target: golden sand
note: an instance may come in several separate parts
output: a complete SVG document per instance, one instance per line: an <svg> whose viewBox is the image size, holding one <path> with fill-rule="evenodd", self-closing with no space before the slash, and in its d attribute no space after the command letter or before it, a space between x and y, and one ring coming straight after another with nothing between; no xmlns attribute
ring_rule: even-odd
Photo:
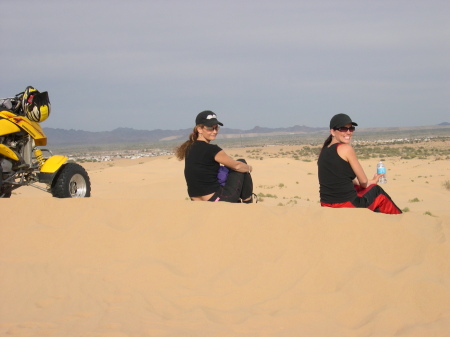
<svg viewBox="0 0 450 337"><path fill-rule="evenodd" d="M17 190L10 199L3 199L0 237L0 336L92 336L113 337L176 336L312 336L316 337L387 336L448 336L450 330L450 192L442 184L450 180L449 161L432 158L408 160L387 158L388 182L384 187L399 207L410 211L398 216L373 213L365 209L329 209L319 207L317 163L285 158L267 158L252 161L255 193L263 195L261 202L250 205L188 201L183 174L183 164L170 156L84 164L92 181L92 197L85 199L55 199L49 194L30 187ZM376 161L363 160L362 164L368 175L374 174ZM233 149L226 152L247 155L244 149Z"/></svg>

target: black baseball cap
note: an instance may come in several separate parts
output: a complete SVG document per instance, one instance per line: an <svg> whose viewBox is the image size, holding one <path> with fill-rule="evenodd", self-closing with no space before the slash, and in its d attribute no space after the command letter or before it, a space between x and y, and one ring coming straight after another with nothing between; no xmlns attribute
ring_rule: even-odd
<svg viewBox="0 0 450 337"><path fill-rule="evenodd" d="M330 121L330 129L332 129L342 127L348 124L351 124L355 126L358 126L358 124L352 121L350 117L348 115L341 113L342 114L338 114L334 115Z"/></svg>
<svg viewBox="0 0 450 337"><path fill-rule="evenodd" d="M209 110L205 110L205 111L200 112L197 116L195 121L197 126L201 124L206 126L210 126L219 125L223 126L223 124L217 120L217 117L215 113Z"/></svg>

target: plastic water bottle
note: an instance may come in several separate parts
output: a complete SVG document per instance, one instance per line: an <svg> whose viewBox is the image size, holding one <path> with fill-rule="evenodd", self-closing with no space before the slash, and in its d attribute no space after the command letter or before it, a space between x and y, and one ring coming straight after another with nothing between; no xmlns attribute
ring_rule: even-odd
<svg viewBox="0 0 450 337"><path fill-rule="evenodd" d="M386 169L384 163L381 161L379 161L377 165L377 174L385 174L379 178L378 184L383 184L387 183L386 174Z"/></svg>

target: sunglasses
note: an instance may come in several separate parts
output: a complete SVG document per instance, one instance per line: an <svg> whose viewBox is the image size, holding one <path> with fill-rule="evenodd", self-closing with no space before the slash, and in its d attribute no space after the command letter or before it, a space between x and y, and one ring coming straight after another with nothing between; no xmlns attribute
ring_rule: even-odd
<svg viewBox="0 0 450 337"><path fill-rule="evenodd" d="M219 131L220 127L221 126L216 125L211 127L207 126L203 126L203 129L207 130L209 132L215 131L213 130Z"/></svg>
<svg viewBox="0 0 450 337"><path fill-rule="evenodd" d="M354 132L355 131L355 127L353 126L349 127L341 127L333 129L341 132L345 132L343 133L350 131L350 132Z"/></svg>

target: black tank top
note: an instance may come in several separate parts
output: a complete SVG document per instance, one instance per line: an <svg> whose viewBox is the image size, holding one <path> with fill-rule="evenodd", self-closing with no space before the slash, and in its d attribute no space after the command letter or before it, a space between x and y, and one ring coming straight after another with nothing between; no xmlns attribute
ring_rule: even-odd
<svg viewBox="0 0 450 337"><path fill-rule="evenodd" d="M202 141L195 141L191 146L185 158L185 168L184 172L188 190L188 195L191 197L195 197L207 195L216 192L220 186L217 176L220 165L219 163L215 161L215 155L222 150L219 146Z"/></svg>
<svg viewBox="0 0 450 337"><path fill-rule="evenodd" d="M343 143L337 143L323 149L319 155L318 164L318 175L320 187L320 201L324 203L340 203L348 201L353 201L357 196L357 194L353 184L353 180L356 176L348 162L341 158L337 152L337 146Z"/></svg>

